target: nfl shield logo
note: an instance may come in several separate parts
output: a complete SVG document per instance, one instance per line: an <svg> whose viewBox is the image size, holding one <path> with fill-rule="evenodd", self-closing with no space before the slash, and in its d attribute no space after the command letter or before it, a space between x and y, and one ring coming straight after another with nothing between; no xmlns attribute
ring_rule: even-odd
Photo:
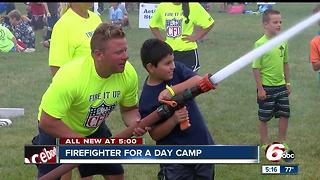
<svg viewBox="0 0 320 180"><path fill-rule="evenodd" d="M95 128L99 126L108 116L116 106L116 104L115 103L111 105L105 104L104 100L101 104L95 107L93 106L90 107L89 113L86 120L85 125L85 127L91 128Z"/></svg>
<svg viewBox="0 0 320 180"><path fill-rule="evenodd" d="M174 18L175 19L170 20L166 20L166 32L168 37L170 37L174 38L179 37L182 33L182 19L178 20Z"/></svg>

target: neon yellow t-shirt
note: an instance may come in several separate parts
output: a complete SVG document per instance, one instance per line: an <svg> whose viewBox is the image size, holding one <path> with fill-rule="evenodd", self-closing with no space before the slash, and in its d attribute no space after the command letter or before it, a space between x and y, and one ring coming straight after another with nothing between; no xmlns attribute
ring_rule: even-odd
<svg viewBox="0 0 320 180"><path fill-rule="evenodd" d="M183 51L192 50L197 48L197 42L191 42L181 40L182 35L191 35L194 29L194 25L201 26L203 28L207 28L212 25L214 21L210 14L202 7L200 3L189 3L190 12L189 19L189 23L187 24L185 23L186 17L183 17L182 4L178 5L171 3L160 3L154 13L148 25L152 28L157 28L162 29L166 31L166 38L165 42L169 44L173 49L175 51Z"/></svg>
<svg viewBox="0 0 320 180"><path fill-rule="evenodd" d="M0 25L0 52L8 52L14 47L14 43L13 43L12 39L14 36L9 29L4 26Z"/></svg>
<svg viewBox="0 0 320 180"><path fill-rule="evenodd" d="M87 57L71 62L61 67L53 79L49 87L43 96L39 109L38 120L40 121L41 112L43 110L48 114L63 121L66 125L74 131L84 136L87 136L95 132L99 126L108 116L118 104L128 107L135 106L138 102L138 79L136 71L131 64L127 61L124 72L113 74L107 78L101 78L96 72L93 60L91 56L87 56Z"/></svg>
<svg viewBox="0 0 320 180"><path fill-rule="evenodd" d="M50 45L49 54L49 66L55 66L60 67L70 61L81 57L86 56L91 53L90 45L90 41L94 31L101 22L101 18L95 13L88 10L89 18L84 18L75 13L70 7L62 17L58 20L53 29Z"/></svg>
<svg viewBox="0 0 320 180"><path fill-rule="evenodd" d="M276 86L283 85L285 84L284 73L284 63L288 63L288 44L286 40L285 42L283 42L279 45L255 60L252 64L252 68L255 68L260 70L261 77L262 83L263 85L272 86ZM268 37L265 35L260 38L260 39L256 41L254 47L256 48L264 44L269 41Z"/></svg>

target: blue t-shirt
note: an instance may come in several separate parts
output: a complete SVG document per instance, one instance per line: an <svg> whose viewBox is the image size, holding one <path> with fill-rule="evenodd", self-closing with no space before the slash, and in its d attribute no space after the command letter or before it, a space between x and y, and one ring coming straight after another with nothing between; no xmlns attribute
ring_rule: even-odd
<svg viewBox="0 0 320 180"><path fill-rule="evenodd" d="M203 117L194 99L193 99L188 102L186 106L189 113L189 118L191 126L187 129L183 131L180 130L179 124L165 137L155 143L158 145L209 145L214 144L213 139L208 130ZM175 69L173 74L173 78L169 81L163 82L161 84L154 86L149 86L145 81L139 102L139 110L142 118L147 116L154 111L161 105L158 101L158 96L161 91L164 90L166 85L172 86L180 83L196 75L195 73L184 65L178 62L175 62ZM166 120L157 122L160 123Z"/></svg>
<svg viewBox="0 0 320 180"><path fill-rule="evenodd" d="M123 19L124 15L121 9L119 8L118 7L115 11L113 7L111 7L109 12L109 16L111 21L118 21Z"/></svg>

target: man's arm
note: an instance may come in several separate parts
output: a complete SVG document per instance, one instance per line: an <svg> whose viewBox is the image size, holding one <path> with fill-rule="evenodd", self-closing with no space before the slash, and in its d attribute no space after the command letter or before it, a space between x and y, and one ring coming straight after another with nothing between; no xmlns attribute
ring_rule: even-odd
<svg viewBox="0 0 320 180"><path fill-rule="evenodd" d="M81 135L74 132L60 119L55 118L48 114L42 110L41 116L40 119L39 127L47 133L56 138L65 137L73 137L75 138L82 137Z"/></svg>
<svg viewBox="0 0 320 180"><path fill-rule="evenodd" d="M138 126L136 125L140 122L141 118L138 107L137 105L131 107L127 107L123 106L120 105L120 110L122 117L122 118L124 122L127 127L131 127ZM141 136L151 129L150 127L146 127L143 129L139 127L135 127L137 128L134 128L133 133L132 135L137 136Z"/></svg>
<svg viewBox="0 0 320 180"><path fill-rule="evenodd" d="M52 77L53 78L59 69L61 67L55 66L50 66L50 69Z"/></svg>
<svg viewBox="0 0 320 180"><path fill-rule="evenodd" d="M258 90L258 98L262 100L264 100L266 97L266 93L262 85L261 77L260 72L260 70L256 68L253 68L253 74L255 78L256 84L256 86Z"/></svg>
<svg viewBox="0 0 320 180"><path fill-rule="evenodd" d="M122 118L124 122L127 127L132 126L134 126L141 118L138 107L137 105L129 107L121 106L120 104L120 110L122 117Z"/></svg>

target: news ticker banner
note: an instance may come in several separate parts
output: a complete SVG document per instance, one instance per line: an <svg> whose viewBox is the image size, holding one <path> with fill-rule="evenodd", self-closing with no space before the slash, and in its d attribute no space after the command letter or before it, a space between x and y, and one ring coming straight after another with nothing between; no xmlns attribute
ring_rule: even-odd
<svg viewBox="0 0 320 180"><path fill-rule="evenodd" d="M168 145L156 145L152 146L148 145L135 146L137 145L115 146L101 146L94 145L90 146L60 146L58 159L60 163L126 163L130 164L145 163L151 164L153 163L157 164L162 163L259 163L258 148L257 146L235 146L229 145L225 146L221 145L190 145L186 146Z"/></svg>
<svg viewBox="0 0 320 180"><path fill-rule="evenodd" d="M288 164L286 165L277 165L274 164L270 165L262 165L261 168L262 166L261 170L262 174L275 174L292 175L298 174L299 170L299 169L298 165L292 165Z"/></svg>
<svg viewBox="0 0 320 180"><path fill-rule="evenodd" d="M142 138L57 138L57 143L58 147L60 145L143 145L144 143L144 139Z"/></svg>
<svg viewBox="0 0 320 180"><path fill-rule="evenodd" d="M205 164L216 163L259 163L259 145L178 145L143 145L143 140L134 138L126 139L116 138L99 138L97 139L69 138L57 140L59 145L44 146L42 145L25 145L25 163L30 164L53 163L115 163L138 164L180 163Z"/></svg>

